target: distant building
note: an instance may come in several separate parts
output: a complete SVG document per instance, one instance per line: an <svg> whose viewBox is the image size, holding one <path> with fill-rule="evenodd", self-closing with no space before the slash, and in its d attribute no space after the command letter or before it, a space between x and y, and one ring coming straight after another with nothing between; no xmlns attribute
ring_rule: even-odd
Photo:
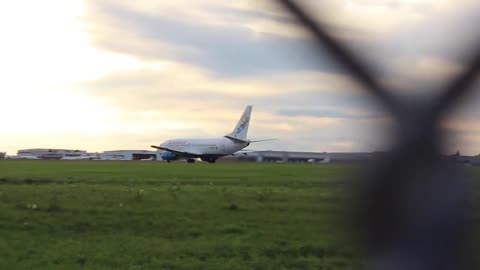
<svg viewBox="0 0 480 270"><path fill-rule="evenodd" d="M467 166L480 166L480 154L475 156L466 156L459 154L461 153L457 151L457 153L448 156L449 159L452 160L457 163L460 164Z"/></svg>
<svg viewBox="0 0 480 270"><path fill-rule="evenodd" d="M102 153L99 154L100 159L107 160L149 160L147 159L156 160L161 160L160 153L156 151L142 150L115 150L113 151L106 151Z"/></svg>
<svg viewBox="0 0 480 270"><path fill-rule="evenodd" d="M79 157L86 156L87 152L83 150L62 149L40 148L35 148L33 149L27 149L19 150L18 149L17 154L19 158L28 157L34 157L42 159L60 159L64 157Z"/></svg>
<svg viewBox="0 0 480 270"><path fill-rule="evenodd" d="M362 152L343 153L311 152L301 152L279 151L255 151L251 152L246 152L235 154L236 158L239 160L263 162L307 162L312 163L345 162L361 162L370 160L374 157L374 153Z"/></svg>

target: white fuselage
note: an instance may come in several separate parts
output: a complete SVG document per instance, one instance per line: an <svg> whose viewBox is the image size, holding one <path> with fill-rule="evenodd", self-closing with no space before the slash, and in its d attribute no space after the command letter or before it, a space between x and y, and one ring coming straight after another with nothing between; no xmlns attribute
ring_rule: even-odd
<svg viewBox="0 0 480 270"><path fill-rule="evenodd" d="M177 139L167 140L159 146L174 150L174 151L191 153L200 156L223 156L230 155L248 146L249 142L248 141L244 142L232 140L224 137L217 138L191 138Z"/></svg>

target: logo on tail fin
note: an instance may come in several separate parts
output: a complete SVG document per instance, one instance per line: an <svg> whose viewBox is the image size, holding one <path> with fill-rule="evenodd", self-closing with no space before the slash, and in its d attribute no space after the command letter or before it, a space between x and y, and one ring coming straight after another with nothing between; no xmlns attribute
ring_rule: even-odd
<svg viewBox="0 0 480 270"><path fill-rule="evenodd" d="M236 131L236 134L239 134L247 125L250 119L249 117L245 117L241 119L241 123L238 127Z"/></svg>

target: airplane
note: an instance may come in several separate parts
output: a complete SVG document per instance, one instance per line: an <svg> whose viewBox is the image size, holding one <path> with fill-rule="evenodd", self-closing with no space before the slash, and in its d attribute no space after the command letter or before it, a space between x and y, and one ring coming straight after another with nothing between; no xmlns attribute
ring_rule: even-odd
<svg viewBox="0 0 480 270"><path fill-rule="evenodd" d="M151 147L162 150L161 157L168 162L175 160L187 158L186 159L188 163L194 163L197 158L210 163L215 163L217 159L223 156L231 155L255 142L274 140L276 139L271 139L252 141L247 139L247 135L252 108L250 104L246 108L233 131L222 137L212 138L193 138L175 139L167 140L158 146L152 145Z"/></svg>

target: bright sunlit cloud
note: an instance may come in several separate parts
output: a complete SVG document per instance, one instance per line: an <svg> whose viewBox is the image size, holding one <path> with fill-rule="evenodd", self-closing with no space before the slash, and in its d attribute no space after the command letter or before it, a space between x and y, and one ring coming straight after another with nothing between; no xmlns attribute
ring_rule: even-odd
<svg viewBox="0 0 480 270"><path fill-rule="evenodd" d="M3 117L0 129L3 141L14 141L18 133L30 133L34 140L36 132L48 132L53 135L65 132L75 132L83 134L99 134L107 132L112 129L111 121L117 112L100 99L83 93L74 85L79 82L97 77L115 70L126 70L140 67L141 63L133 57L100 50L90 46L87 33L83 29L81 17L85 15L85 3L81 1L60 1L49 0L40 2L30 1L4 1L0 10L0 31L2 35L2 44L0 52L0 72L4 75L0 81L0 98L3 112L8 112L8 117ZM14 134L10 138L8 134Z"/></svg>

